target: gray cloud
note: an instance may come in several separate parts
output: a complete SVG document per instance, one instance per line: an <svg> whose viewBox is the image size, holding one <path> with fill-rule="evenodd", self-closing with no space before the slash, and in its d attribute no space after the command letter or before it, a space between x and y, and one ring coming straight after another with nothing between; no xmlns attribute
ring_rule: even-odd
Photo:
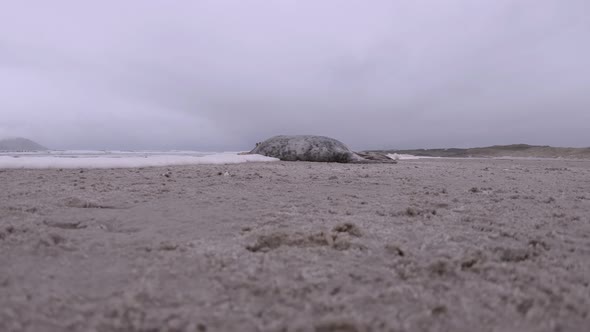
<svg viewBox="0 0 590 332"><path fill-rule="evenodd" d="M337 137L355 148L467 146L524 142L568 146L590 146L590 109L590 60L590 24L587 18L590 6L586 0L469 1L465 0L425 1L226 1L105 1L89 3L56 0L51 2L21 1L0 6L0 136L26 136L56 148L180 148L210 150L245 149L270 135L286 133L322 134Z"/></svg>

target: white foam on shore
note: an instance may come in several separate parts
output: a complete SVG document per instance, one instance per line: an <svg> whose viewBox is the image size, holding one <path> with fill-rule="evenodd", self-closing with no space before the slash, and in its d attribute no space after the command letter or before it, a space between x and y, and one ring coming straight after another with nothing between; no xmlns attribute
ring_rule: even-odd
<svg viewBox="0 0 590 332"><path fill-rule="evenodd" d="M387 154L387 158L388 157L394 160L412 160L419 159L434 158L438 158L438 157L418 156L406 154L400 154L394 153L392 154Z"/></svg>
<svg viewBox="0 0 590 332"><path fill-rule="evenodd" d="M252 162L269 162L278 161L278 159L259 155L240 155L236 153L220 153L204 155L203 153L192 155L188 155L185 153L174 154L176 153L161 154L147 153L115 153L112 152L99 155L95 153L77 154L53 154L49 153L20 155L16 154L8 155L0 155L0 169L39 169L62 168L129 168L182 165L215 164L232 164Z"/></svg>

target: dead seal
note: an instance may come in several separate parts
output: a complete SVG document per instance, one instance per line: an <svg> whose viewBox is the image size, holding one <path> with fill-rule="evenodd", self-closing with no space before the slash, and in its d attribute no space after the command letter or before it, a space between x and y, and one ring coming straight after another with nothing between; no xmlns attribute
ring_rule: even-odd
<svg viewBox="0 0 590 332"><path fill-rule="evenodd" d="M285 161L335 162L340 163L382 163L384 162L395 163L395 161L389 158L373 158L373 156L364 157L352 151L345 145L341 142L335 139L323 136L303 135L295 135L291 136L283 135L278 135L270 138L258 144L249 154L258 154L279 159Z"/></svg>

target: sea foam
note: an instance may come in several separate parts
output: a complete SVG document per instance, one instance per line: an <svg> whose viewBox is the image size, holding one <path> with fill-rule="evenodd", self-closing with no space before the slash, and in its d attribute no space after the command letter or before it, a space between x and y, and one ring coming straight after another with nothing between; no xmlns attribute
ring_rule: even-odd
<svg viewBox="0 0 590 332"><path fill-rule="evenodd" d="M408 154L402 154L395 153L391 154L387 154L387 158L388 157L394 160L410 160L419 159L432 158L436 158L438 157L419 156L412 155Z"/></svg>
<svg viewBox="0 0 590 332"><path fill-rule="evenodd" d="M0 153L0 169L38 169L61 168L129 168L182 165L215 164L231 164L251 162L267 162L278 161L278 159L259 155L246 155L235 153L214 153L183 151L164 151L160 152L154 151L141 152L127 151L50 151L35 153Z"/></svg>

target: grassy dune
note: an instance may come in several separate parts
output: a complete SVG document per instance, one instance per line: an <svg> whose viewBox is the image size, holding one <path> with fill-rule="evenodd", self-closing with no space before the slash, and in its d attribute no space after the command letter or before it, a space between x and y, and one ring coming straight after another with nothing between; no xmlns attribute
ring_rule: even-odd
<svg viewBox="0 0 590 332"><path fill-rule="evenodd" d="M557 158L580 159L590 159L590 148L574 148L562 147L538 146L523 144L514 144L512 145L498 145L486 147L466 148L430 149L389 150L373 151L366 151L370 152L408 154L419 156L442 157L458 157L462 158L469 157L498 157L541 158Z"/></svg>

